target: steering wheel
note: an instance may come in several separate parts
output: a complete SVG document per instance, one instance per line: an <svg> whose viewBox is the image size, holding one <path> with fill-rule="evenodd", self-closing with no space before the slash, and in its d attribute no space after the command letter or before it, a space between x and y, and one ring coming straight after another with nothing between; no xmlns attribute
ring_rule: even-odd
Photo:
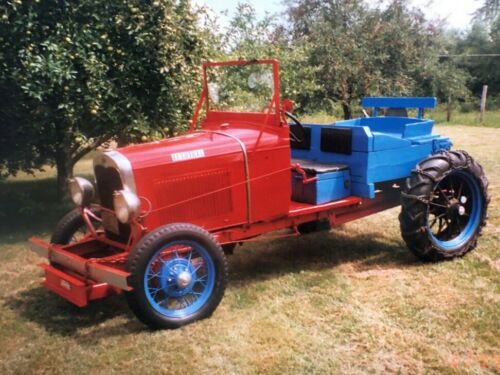
<svg viewBox="0 0 500 375"><path fill-rule="evenodd" d="M285 111L284 113L286 117L287 117L293 121L295 125L292 126L298 126L301 132L301 136L300 138L295 135L291 130L290 132L291 138L295 139L293 140L300 143L301 142L307 137L307 134L303 126L296 116L289 112Z"/></svg>

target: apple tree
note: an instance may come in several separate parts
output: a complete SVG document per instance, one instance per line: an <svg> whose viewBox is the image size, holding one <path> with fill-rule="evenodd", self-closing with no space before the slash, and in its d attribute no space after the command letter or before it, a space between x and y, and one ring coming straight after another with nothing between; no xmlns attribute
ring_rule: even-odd
<svg viewBox="0 0 500 375"><path fill-rule="evenodd" d="M48 164L56 166L59 193L63 192L66 179L71 176L76 162L103 142L113 137L133 139L160 133L173 132L186 126L192 107L192 103L199 91L199 66L208 47L197 23L197 17L188 0L5 0L0 5L0 134L0 176L12 175L19 171L32 172Z"/></svg>

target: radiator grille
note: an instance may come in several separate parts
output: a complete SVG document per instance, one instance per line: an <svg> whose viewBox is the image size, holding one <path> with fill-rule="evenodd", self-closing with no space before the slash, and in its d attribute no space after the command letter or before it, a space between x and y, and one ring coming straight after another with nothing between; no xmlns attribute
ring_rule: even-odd
<svg viewBox="0 0 500 375"><path fill-rule="evenodd" d="M115 191L123 189L123 186L120 175L117 169L113 167L106 167L99 165L94 167L95 178L96 176L97 190L101 205L107 209L114 210L113 201L113 194ZM103 220L103 226L106 232L106 236L111 239L116 241L123 242L127 242L130 232L130 226L127 224L123 224L116 221L117 220L115 216L108 213L102 212ZM119 228L116 234L116 228ZM114 224L110 222L114 220Z"/></svg>
<svg viewBox="0 0 500 375"><path fill-rule="evenodd" d="M164 222L178 221L217 216L232 212L233 207L232 204L232 196L230 187L230 174L228 170L222 169L218 169L195 174L184 175L171 178L159 179L155 181L154 186L158 207L171 206L170 208L160 211Z"/></svg>

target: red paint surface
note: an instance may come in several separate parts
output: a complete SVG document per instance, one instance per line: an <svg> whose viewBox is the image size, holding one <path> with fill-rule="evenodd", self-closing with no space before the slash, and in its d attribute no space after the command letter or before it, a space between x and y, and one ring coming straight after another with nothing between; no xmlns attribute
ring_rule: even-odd
<svg viewBox="0 0 500 375"><path fill-rule="evenodd" d="M132 164L137 192L145 214L140 223L134 223L133 235L126 246L122 245L122 253L125 258L142 235L162 225L177 222L189 222L211 231L220 243L227 243L244 241L272 231L287 228L296 228L300 223L327 218L332 225L338 225L395 206L399 204L399 191L390 190L379 194L372 200L350 197L320 205L310 205L291 201L291 155L288 125L280 107L278 64L274 59L257 62L271 64L273 68L275 93L271 101L277 110L266 113L211 112L207 103L207 88L205 84L193 118L191 132L185 135L156 142L131 146L118 149ZM46 277L45 286L78 306L85 306L89 300L113 294L116 290L104 284L97 284L83 275L76 277L67 272L45 265ZM70 251L79 258L79 247L87 245L83 242L63 248L51 247L51 252ZM202 132L194 130L200 110L204 105L209 110L201 123ZM241 144L246 148L250 183L250 201L247 200L247 180L244 155ZM221 65L242 65L248 62L235 62L211 63L204 64L204 76L207 67ZM123 273L123 262L108 265ZM61 281L69 283L71 288L61 287ZM108 245L113 244L102 238Z"/></svg>

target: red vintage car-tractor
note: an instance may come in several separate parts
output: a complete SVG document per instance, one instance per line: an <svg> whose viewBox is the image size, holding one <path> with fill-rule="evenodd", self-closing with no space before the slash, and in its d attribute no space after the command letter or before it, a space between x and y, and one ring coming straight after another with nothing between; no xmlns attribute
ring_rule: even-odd
<svg viewBox="0 0 500 375"><path fill-rule="evenodd" d="M71 196L77 208L66 215L58 224L49 243L31 238L32 249L49 261L41 265L45 271L44 286L81 308L96 299L123 292L131 308L140 320L152 328L173 328L207 317L216 309L224 294L228 275L226 257L237 245L272 231L290 229L290 235L304 234L326 226L332 227L402 204L400 222L402 235L410 250L423 259L438 260L460 256L474 248L485 221L488 203L487 180L480 165L464 151L451 151L450 139L432 133L433 121L423 118L424 109L436 106L435 98L364 98L362 105L371 109L371 116L328 124L302 124L291 112L293 103L280 100L278 61L271 60L204 63L204 86L187 135L126 147L100 154L94 160L95 185L79 176L69 181ZM417 108L416 116L408 117L407 108Z"/></svg>

